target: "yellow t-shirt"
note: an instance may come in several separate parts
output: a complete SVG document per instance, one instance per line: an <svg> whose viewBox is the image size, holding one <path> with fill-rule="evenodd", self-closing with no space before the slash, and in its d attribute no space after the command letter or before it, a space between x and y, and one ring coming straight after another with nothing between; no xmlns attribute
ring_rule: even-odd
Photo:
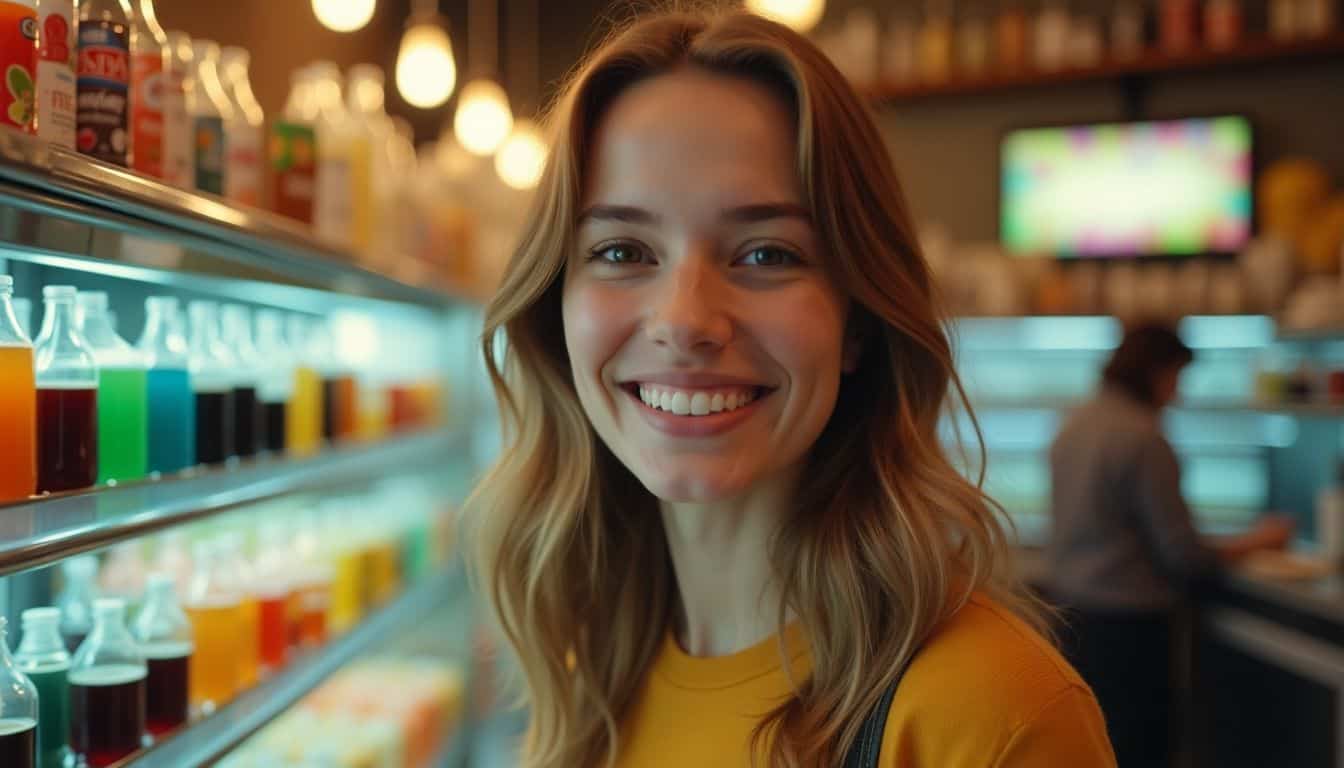
<svg viewBox="0 0 1344 768"><path fill-rule="evenodd" d="M891 707L878 764L883 768L1025 768L1029 767L1108 768L1116 766L1101 713L1090 689L1049 644L1009 612L984 596L976 596L928 640L909 666ZM782 665L777 637L727 657L697 658L686 655L669 635L622 727L619 766L623 768L745 768L751 731L762 715L789 696L793 687ZM784 633L794 677L807 675L811 666L803 633L794 625Z"/></svg>

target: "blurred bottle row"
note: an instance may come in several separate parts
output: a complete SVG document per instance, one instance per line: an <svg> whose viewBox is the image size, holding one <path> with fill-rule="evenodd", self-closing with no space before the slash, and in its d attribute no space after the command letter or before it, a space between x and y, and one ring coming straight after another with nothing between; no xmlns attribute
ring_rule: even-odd
<svg viewBox="0 0 1344 768"><path fill-rule="evenodd" d="M12 660L6 644L0 643L0 760L6 768L63 768L71 755L92 768L113 764L198 717L206 717L240 693L282 670L292 659L355 627L365 615L444 564L451 544L449 520L422 485L410 480L385 483L364 495L312 505L293 500L248 510L224 521L162 534L151 547L141 540L118 545L100 559L85 555L61 563L61 589L53 607L30 607L22 613L23 637ZM378 510L377 523L357 510Z"/></svg>
<svg viewBox="0 0 1344 768"><path fill-rule="evenodd" d="M46 285L42 291L46 310L36 342L29 342L31 306L12 299L13 279L0 274L0 433L6 446L6 460L0 464L0 502L26 498L31 494L82 489L101 483L126 482L264 454L306 457L328 446L429 426L439 421L439 384L427 374L416 380L374 381L336 353L348 340L325 318L205 301L189 301L185 319L177 297L155 295L145 300L145 328L134 346L118 335L106 292L78 292L72 286Z"/></svg>

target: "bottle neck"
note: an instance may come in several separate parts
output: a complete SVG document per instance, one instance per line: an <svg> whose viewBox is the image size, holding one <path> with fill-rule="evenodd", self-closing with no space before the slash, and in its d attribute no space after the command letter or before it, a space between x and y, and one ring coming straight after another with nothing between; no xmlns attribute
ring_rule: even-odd
<svg viewBox="0 0 1344 768"><path fill-rule="evenodd" d="M39 336L39 344L58 336L71 334L77 327L76 320L75 303L73 299L45 299L45 308L42 327Z"/></svg>
<svg viewBox="0 0 1344 768"><path fill-rule="evenodd" d="M25 334L16 314L12 299L12 290L3 288L0 292L0 344L27 346L32 344Z"/></svg>
<svg viewBox="0 0 1344 768"><path fill-rule="evenodd" d="M59 654L68 654L60 634L58 622L54 621L44 622L36 624L25 624L22 639L17 650L18 656L55 656Z"/></svg>

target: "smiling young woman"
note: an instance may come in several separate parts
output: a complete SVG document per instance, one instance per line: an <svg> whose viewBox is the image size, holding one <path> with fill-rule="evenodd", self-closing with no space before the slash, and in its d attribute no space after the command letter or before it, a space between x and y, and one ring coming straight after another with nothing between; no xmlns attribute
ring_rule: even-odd
<svg viewBox="0 0 1344 768"><path fill-rule="evenodd" d="M837 766L848 761L905 768L1115 764L1091 692L1040 635L1041 608L1012 576L1001 510L949 462L938 436L938 420L952 392L964 403L927 265L920 254L890 159L860 98L812 44L781 26L746 14L648 16L612 36L575 75L551 117L555 144L527 227L486 318L484 351L506 420L505 450L471 501L479 578L522 665L531 720L523 764L551 768L614 766Z"/></svg>

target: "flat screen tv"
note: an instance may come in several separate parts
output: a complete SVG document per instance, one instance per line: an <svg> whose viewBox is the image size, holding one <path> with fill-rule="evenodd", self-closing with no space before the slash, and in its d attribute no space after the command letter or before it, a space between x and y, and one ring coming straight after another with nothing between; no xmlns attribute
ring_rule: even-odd
<svg viewBox="0 0 1344 768"><path fill-rule="evenodd" d="M1250 238L1252 217L1252 145L1250 124L1241 116L1024 129L1010 132L1001 146L1001 241L1010 252L1076 257L1185 256L1234 253Z"/></svg>

